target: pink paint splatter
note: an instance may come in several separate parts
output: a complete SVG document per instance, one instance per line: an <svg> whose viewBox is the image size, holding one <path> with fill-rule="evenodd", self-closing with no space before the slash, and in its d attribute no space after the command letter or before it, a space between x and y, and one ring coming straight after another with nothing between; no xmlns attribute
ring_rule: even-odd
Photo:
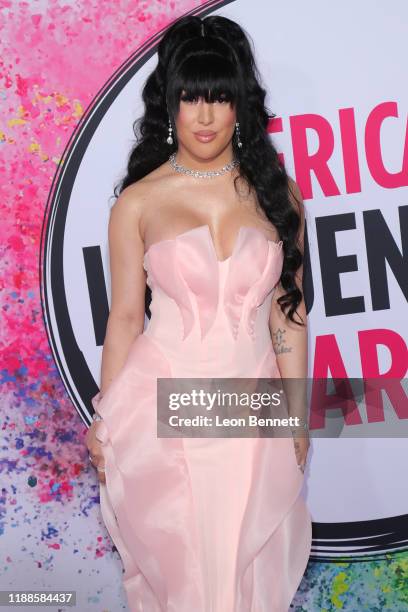
<svg viewBox="0 0 408 612"><path fill-rule="evenodd" d="M95 470L90 466L84 439L86 430L65 391L53 360L43 322L38 270L43 219L52 180L62 160L64 149L86 110L98 92L114 73L142 43L179 16L204 3L196 0L182 0L176 3L154 0L148 2L121 0L109 3L50 0L46 2L14 2L0 0L0 100L0 171L2 178L0 186L0 240L1 268L0 279L2 322L0 341L3 359L1 365L2 401L0 407L2 446L0 458L1 491L0 496L0 537L16 528L20 537L14 538L15 548L2 557L3 574L13 574L21 559L31 559L32 568L47 572L53 571L56 558L67 546L83 566L77 570L91 576L92 565L88 561L118 554L103 525L95 520L100 500ZM83 524L80 534L72 530L72 517L82 518ZM93 609L101 609L96 597ZM93 535L98 527L103 535Z"/></svg>

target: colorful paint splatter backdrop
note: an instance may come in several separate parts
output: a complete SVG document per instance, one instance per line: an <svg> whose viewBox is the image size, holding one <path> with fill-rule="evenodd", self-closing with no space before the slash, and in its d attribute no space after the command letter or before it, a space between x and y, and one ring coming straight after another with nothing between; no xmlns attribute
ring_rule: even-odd
<svg viewBox="0 0 408 612"><path fill-rule="evenodd" d="M38 267L41 232L47 196L64 148L87 107L108 78L144 40L184 13L203 4L195 0L167 1L64 2L59 0L22 2L0 0L1 35L0 74L1 117L0 132L1 209L2 369L2 390L0 414L2 431L0 463L1 484L0 505L0 585L2 589L76 589L80 610L126 611L119 558L100 519L97 477L88 462L84 438L86 431L65 392L51 355L42 318ZM295 611L367 610L371 612L408 610L408 555L401 553L383 561L347 564L327 564L310 563L293 605Z"/></svg>

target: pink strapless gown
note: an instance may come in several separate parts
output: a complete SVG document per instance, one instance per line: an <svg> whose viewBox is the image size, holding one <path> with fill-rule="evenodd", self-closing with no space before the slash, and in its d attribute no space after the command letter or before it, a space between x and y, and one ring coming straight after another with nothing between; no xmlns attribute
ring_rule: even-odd
<svg viewBox="0 0 408 612"><path fill-rule="evenodd" d="M258 228L241 226L232 255L226 260L218 261L208 225L203 225L152 245L145 256L144 264L152 294L151 318L146 330L134 340L125 364L101 398L99 392L91 401L102 417L97 434L103 444L107 484L100 484L101 510L105 524L125 566L123 580L131 612L287 612L307 566L311 545L311 518L301 493L303 474L298 468L292 438L157 438L156 377L279 377L268 324L273 290L280 277L283 261L282 243L270 242Z"/></svg>

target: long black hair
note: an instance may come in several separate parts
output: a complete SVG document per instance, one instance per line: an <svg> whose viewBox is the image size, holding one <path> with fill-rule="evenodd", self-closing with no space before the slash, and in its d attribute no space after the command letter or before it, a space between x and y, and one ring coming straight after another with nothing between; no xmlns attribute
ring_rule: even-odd
<svg viewBox="0 0 408 612"><path fill-rule="evenodd" d="M288 175L267 132L267 126L270 119L276 116L268 111L264 104L266 91L261 84L248 36L236 22L221 16L209 16L202 20L199 16L185 16L172 23L167 29L158 46L158 65L145 82L142 93L145 110L144 115L135 121L133 128L136 138L136 143L129 156L126 175L114 189L116 198L127 187L139 180L167 161L170 154L177 149L177 136L174 119L178 112L180 98L183 90L183 99L204 98L209 103L221 97L234 105L240 128L240 136L243 146L239 148L235 131L232 143L234 156L239 160L238 175L235 179L244 179L249 188L255 190L257 201L283 241L284 261L280 282L286 293L278 299L281 309L291 321L301 325L293 316L302 298L302 293L295 281L296 272L303 262L303 255L298 241L301 224L301 214L290 199L289 191L299 206L300 205L290 188ZM173 145L167 145L169 119L173 128Z"/></svg>

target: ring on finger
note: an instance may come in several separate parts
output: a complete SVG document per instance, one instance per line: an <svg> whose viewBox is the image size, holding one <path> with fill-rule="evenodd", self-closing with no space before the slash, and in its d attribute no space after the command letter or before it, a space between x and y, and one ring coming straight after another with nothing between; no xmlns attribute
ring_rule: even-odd
<svg viewBox="0 0 408 612"><path fill-rule="evenodd" d="M89 453L88 452L88 456L90 461L94 468L95 466L97 470L97 471L101 472L105 472L105 468L102 468L94 465L93 463L94 459L96 458Z"/></svg>

